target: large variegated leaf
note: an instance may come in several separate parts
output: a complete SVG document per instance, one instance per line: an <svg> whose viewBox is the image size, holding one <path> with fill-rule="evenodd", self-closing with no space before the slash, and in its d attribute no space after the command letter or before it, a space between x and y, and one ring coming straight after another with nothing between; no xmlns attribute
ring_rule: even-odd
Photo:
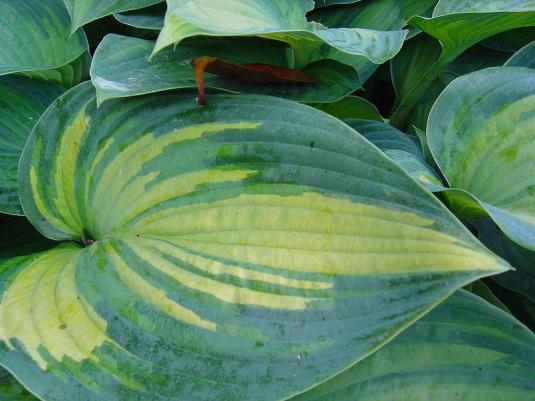
<svg viewBox="0 0 535 401"><path fill-rule="evenodd" d="M91 69L92 81L96 88L99 104L109 99L133 96L173 89L195 88L194 70L190 62L192 57L207 54L225 59L231 58L243 61L279 65L283 64L286 57L286 49L277 42L262 40L257 38L192 40L173 49L164 49L150 60L150 54L155 42L146 40L115 35L107 35L97 49ZM205 87L230 92L267 94L307 103L324 103L333 102L346 96L360 86L360 80L355 70L350 67L332 60L324 60L308 65L303 71L318 79L318 83L300 83L296 82L264 84L260 85L227 78L205 73ZM235 55L228 49L235 49Z"/></svg>
<svg viewBox="0 0 535 401"><path fill-rule="evenodd" d="M87 48L87 40L82 30L78 30L71 35L70 30L70 18L61 0L0 0L0 75L16 72L58 68L78 58Z"/></svg>
<svg viewBox="0 0 535 401"><path fill-rule="evenodd" d="M387 155L412 176L412 177L430 190L437 190L443 188L441 180L426 162L423 154L416 144L415 140L393 127L383 122L360 119L345 119L346 123L383 151Z"/></svg>
<svg viewBox="0 0 535 401"><path fill-rule="evenodd" d="M411 110L443 69L447 65L467 49L482 40L498 33L521 27L535 26L535 3L531 0L476 0L472 1L440 0L434 10L432 18L414 17L409 21L411 26L418 28L439 41L433 48L425 50L427 55L414 69L407 70L402 74L403 84L397 84L398 94L396 107L391 118L393 125L403 126ZM394 63L394 70L403 68L396 63L406 63L405 59L414 52L409 48L407 57L403 51ZM401 92L398 88L404 88Z"/></svg>
<svg viewBox="0 0 535 401"><path fill-rule="evenodd" d="M460 291L409 328L392 342L358 364L331 380L291 400L296 401L450 401L454 400L471 401L499 401L514 400L535 401L535 335L512 317L476 296L464 291Z"/></svg>
<svg viewBox="0 0 535 401"><path fill-rule="evenodd" d="M512 67L520 67L535 68L535 40L521 49L512 56L505 64L505 66Z"/></svg>
<svg viewBox="0 0 535 401"><path fill-rule="evenodd" d="M306 21L305 15L313 6L313 0L288 1L284 0L259 0L252 2L248 0L168 0L164 27L158 38L154 51L156 53L166 47L181 42L185 39L196 36L256 36L279 41L286 43L293 49L293 61L295 68L302 68L312 62L329 58L351 65L352 60L360 62L362 56L377 64L381 64L394 56L401 48L406 32L400 31L385 32L359 28L353 29L347 28L329 29L318 23Z"/></svg>
<svg viewBox="0 0 535 401"><path fill-rule="evenodd" d="M33 127L46 108L63 92L61 88L53 84L39 80L32 80L26 77L14 76L2 76L0 80L0 212L11 214L23 214L19 199L18 190L17 174L19 161L24 146Z"/></svg>
<svg viewBox="0 0 535 401"><path fill-rule="evenodd" d="M87 247L67 243L3 271L0 281L0 361L19 377L26 386L47 401L86 400L119 401L132 399L258 401L283 400L331 377L374 351L458 288L479 277L507 270L506 263L489 252L433 197L377 149L341 121L312 108L273 97L245 95L214 95L206 107L196 107L189 94L168 93L109 101L97 109L92 85L86 83L69 91L46 111L31 135L21 161L22 203L33 224L50 238L81 241Z"/></svg>
<svg viewBox="0 0 535 401"><path fill-rule="evenodd" d="M99 18L116 13L143 8L162 2L163 0L86 0L63 0L66 8L67 8L72 20L72 32L84 25Z"/></svg>
<svg viewBox="0 0 535 401"><path fill-rule="evenodd" d="M476 214L487 212L507 235L517 243L530 249L535 249L535 165L532 160L535 148L535 71L527 68L509 67L497 67L483 70L462 76L451 83L437 100L429 117L427 132L429 145L437 163L453 189L449 191L451 196L466 200Z"/></svg>

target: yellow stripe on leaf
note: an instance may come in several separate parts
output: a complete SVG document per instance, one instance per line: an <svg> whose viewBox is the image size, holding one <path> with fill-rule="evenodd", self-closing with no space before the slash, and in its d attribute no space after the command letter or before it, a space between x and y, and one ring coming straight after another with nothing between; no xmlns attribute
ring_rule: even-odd
<svg viewBox="0 0 535 401"><path fill-rule="evenodd" d="M0 306L0 326L4 327L0 338L12 349L12 341L16 339L43 370L47 369L47 363L39 349L43 348L55 359L60 362L66 357L78 362L88 359L98 360L92 351L109 339L105 336L106 324L79 296L75 281L75 273L76 263L80 249L64 249L56 251L50 251L29 264L15 279L5 293Z"/></svg>

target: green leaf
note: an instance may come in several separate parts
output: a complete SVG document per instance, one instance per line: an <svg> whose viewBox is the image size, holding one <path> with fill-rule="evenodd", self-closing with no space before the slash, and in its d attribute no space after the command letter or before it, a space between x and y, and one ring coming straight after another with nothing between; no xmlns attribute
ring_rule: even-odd
<svg viewBox="0 0 535 401"><path fill-rule="evenodd" d="M0 75L16 72L51 69L60 67L74 60L88 49L87 40L82 30L78 30L71 35L69 16L61 0L49 0L45 1L33 0L0 0L0 35L2 42L0 49Z"/></svg>
<svg viewBox="0 0 535 401"><path fill-rule="evenodd" d="M405 23L402 10L397 0L373 0L345 6L321 8L321 9L312 13L309 18L322 24L330 28L363 28L380 31L398 31L402 29ZM352 66L357 70L360 79L363 84L367 80L377 68L377 64L372 62L365 57L350 57L344 59L346 63Z"/></svg>
<svg viewBox="0 0 535 401"><path fill-rule="evenodd" d="M162 30L164 23L165 13L167 8L165 2L162 2L150 7L125 13L114 14L114 17L121 23L132 26L141 29Z"/></svg>
<svg viewBox="0 0 535 401"><path fill-rule="evenodd" d="M517 52L506 62L504 66L509 67L520 67L535 68L535 40L521 49Z"/></svg>
<svg viewBox="0 0 535 401"><path fill-rule="evenodd" d="M519 244L530 249L535 249L535 166L532 162L535 149L535 115L533 111L535 104L535 70L515 67L498 67L478 71L461 77L452 82L437 100L429 117L427 132L430 148L438 165L454 191L461 190L469 193L479 208L489 214L506 235Z"/></svg>
<svg viewBox="0 0 535 401"><path fill-rule="evenodd" d="M344 120L349 125L384 152L389 157L412 176L416 180L429 189L434 190L443 187L440 179L433 170L426 162L423 154L416 144L415 140L393 127L385 123L376 121L364 120L351 120Z"/></svg>
<svg viewBox="0 0 535 401"><path fill-rule="evenodd" d="M163 399L247 401L285 399L337 374L374 351L460 287L480 277L508 270L506 263L489 252L438 201L370 143L336 118L307 106L274 97L251 95L214 95L204 108L194 105L191 94L166 93L109 101L97 109L93 87L89 83L73 88L51 106L34 129L21 160L22 203L32 223L47 236L59 240L84 240L84 249L67 243L6 271L0 278L0 360L33 392L50 400L138 400L156 394Z"/></svg>
<svg viewBox="0 0 535 401"><path fill-rule="evenodd" d="M0 401L37 401L37 399L33 396L22 386L17 382L15 378L8 373L0 368Z"/></svg>
<svg viewBox="0 0 535 401"><path fill-rule="evenodd" d="M402 8L406 21L409 21L411 17L416 16L430 16L438 0L398 0Z"/></svg>
<svg viewBox="0 0 535 401"><path fill-rule="evenodd" d="M349 4L354 3L360 2L362 0L315 0L314 5L316 9L323 7L335 5Z"/></svg>
<svg viewBox="0 0 535 401"><path fill-rule="evenodd" d="M451 81L458 77L480 69L491 67L500 66L507 60L510 54L493 50L480 45L476 45L465 52L445 67L436 80L427 88L426 92L412 110L406 127L415 126L421 129L425 129L430 111L436 100L440 94ZM435 44L431 38L423 36L414 40L414 43L423 42L427 42L431 47L423 46L413 55L415 56L411 61L413 64L404 65L400 60L396 60L392 65L393 79L394 84L398 93L405 92L410 83L411 78L415 78L424 73L426 65L421 63L425 56L431 54ZM424 70L419 70L417 66L413 67L414 64L424 67ZM400 54L401 58L407 54Z"/></svg>
<svg viewBox="0 0 535 401"><path fill-rule="evenodd" d="M39 80L32 80L26 77L12 76L2 76L0 82L0 212L5 213L19 215L23 214L19 199L17 178L18 164L24 146L33 127L46 108L63 92L61 88L53 84Z"/></svg>
<svg viewBox="0 0 535 401"><path fill-rule="evenodd" d="M90 53L86 52L81 56L70 63L58 68L52 69L34 71L22 72L21 74L33 79L39 79L51 82L61 86L67 89L74 87L89 76L89 70L91 63L91 58Z"/></svg>
<svg viewBox="0 0 535 401"><path fill-rule="evenodd" d="M512 313L492 291L485 283L482 279L476 281L465 287L469 291L474 294L483 299L492 305L502 310L507 313L512 315Z"/></svg>
<svg viewBox="0 0 535 401"><path fill-rule="evenodd" d="M332 115L341 120L348 119L360 119L381 121L383 120L376 106L365 99L355 96L348 96L340 100L332 103L310 104L312 106L327 113Z"/></svg>
<svg viewBox="0 0 535 401"><path fill-rule="evenodd" d="M283 64L286 56L286 49L277 42L267 41L256 38L240 39L209 39L191 40L186 44L182 44L175 49L165 49L150 60L150 54L155 42L115 35L107 35L96 50L91 70L92 81L97 90L97 97L99 104L109 99L132 96L174 89L190 89L196 87L193 68L190 63L192 57L208 52L213 56L234 59L248 57L249 61L278 65ZM361 86L357 73L350 67L331 60L325 60L308 65L303 71L318 78L319 82L311 84L294 82L261 85L224 78L205 73L205 87L234 93L258 93L276 96L307 103L320 103L337 101ZM238 50L234 58L228 51L230 47Z"/></svg>
<svg viewBox="0 0 535 401"><path fill-rule="evenodd" d="M418 72L409 72L412 78L403 91L398 93L398 98L391 119L393 125L402 127L406 121L410 112L424 94L426 90L439 75L445 66L451 62L470 47L484 39L504 31L522 27L535 26L535 6L532 0L476 0L472 1L440 0L435 8L432 18L414 17L409 21L411 26L418 28L439 41L441 47L437 45L440 55L434 62L429 62L433 57L428 57L423 60ZM408 50L412 54L415 50ZM433 55L437 50L433 50Z"/></svg>
<svg viewBox="0 0 535 401"><path fill-rule="evenodd" d="M516 244L506 237L493 222L483 218L469 221L476 227L480 239L488 248L508 261L516 270L495 276L493 279L505 288L522 294L535 303L535 252L521 247Z"/></svg>
<svg viewBox="0 0 535 401"><path fill-rule="evenodd" d="M527 27L525 28L521 28L515 29L498 34L482 41L481 44L491 49L504 52L514 53L527 44L535 40L535 29L532 27Z"/></svg>
<svg viewBox="0 0 535 401"><path fill-rule="evenodd" d="M104 1L98 0L63 0L64 3L72 19L72 30L73 32L82 26L97 19L116 13L143 8L162 2L162 0L108 0Z"/></svg>
<svg viewBox="0 0 535 401"><path fill-rule="evenodd" d="M392 342L350 369L330 380L290 401L398 401L402 400L421 401L449 401L453 400L476 401L533 400L535 389L535 335L511 316L470 293L460 291L414 324Z"/></svg>
<svg viewBox="0 0 535 401"><path fill-rule="evenodd" d="M159 36L153 53L155 54L164 48L195 36L255 36L280 41L288 44L293 50L294 66L288 65L288 67L302 68L312 62L329 58L348 64L354 60L360 61L362 56L377 64L381 64L393 57L401 48L406 32L400 31L387 32L355 28L329 29L318 23L306 21L305 15L313 6L313 0L294 1L280 0L258 0L254 2L247 0L169 0L164 27ZM233 25L228 23L234 21Z"/></svg>

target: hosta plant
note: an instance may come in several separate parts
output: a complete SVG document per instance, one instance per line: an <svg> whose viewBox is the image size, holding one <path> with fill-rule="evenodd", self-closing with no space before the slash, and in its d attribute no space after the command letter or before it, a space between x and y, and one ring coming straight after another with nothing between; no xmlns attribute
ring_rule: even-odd
<svg viewBox="0 0 535 401"><path fill-rule="evenodd" d="M93 0L0 0L0 33L7 45L0 47L0 313L0 400L89 401L167 400L172 401L320 401L535 400L534 274L535 258L534 106L535 98L535 5L528 1L276 0L147 0L102 2Z"/></svg>

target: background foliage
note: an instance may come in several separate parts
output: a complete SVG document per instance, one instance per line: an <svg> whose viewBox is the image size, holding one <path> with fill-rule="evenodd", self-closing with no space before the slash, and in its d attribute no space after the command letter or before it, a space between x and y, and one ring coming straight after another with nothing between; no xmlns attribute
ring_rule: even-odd
<svg viewBox="0 0 535 401"><path fill-rule="evenodd" d="M46 0L0 0L0 391L0 400L91 401L135 400L316 401L535 400L535 18L535 4L526 0L291 0Z"/></svg>

